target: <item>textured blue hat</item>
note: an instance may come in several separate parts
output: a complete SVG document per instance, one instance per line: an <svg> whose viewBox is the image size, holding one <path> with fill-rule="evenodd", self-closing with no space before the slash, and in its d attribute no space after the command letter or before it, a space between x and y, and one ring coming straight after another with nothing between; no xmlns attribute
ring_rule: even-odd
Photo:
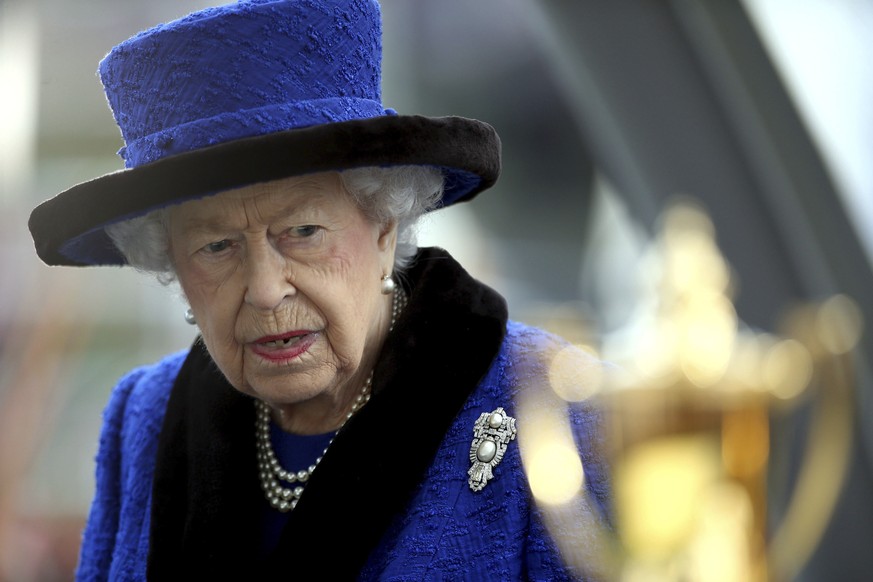
<svg viewBox="0 0 873 582"><path fill-rule="evenodd" d="M442 206L473 197L496 182L500 165L500 142L492 127L478 121L456 117L438 118L398 115L381 104L381 27L379 6L375 0L243 0L236 3L207 9L142 32L114 48L99 65L99 73L110 105L126 145L119 151L126 169L72 187L34 209L29 223L39 256L50 265L101 265L126 263L103 230L106 225L173 204L256 183L308 173L367 166L426 165L441 168L447 182Z"/></svg>

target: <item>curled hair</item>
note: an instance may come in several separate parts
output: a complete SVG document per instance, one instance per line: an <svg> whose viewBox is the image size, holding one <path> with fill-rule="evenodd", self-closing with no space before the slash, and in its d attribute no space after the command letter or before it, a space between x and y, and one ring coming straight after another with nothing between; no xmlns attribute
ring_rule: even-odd
<svg viewBox="0 0 873 582"><path fill-rule="evenodd" d="M400 166L384 168L367 167L349 170L340 173L343 184L348 193L369 219L378 224L387 224L394 221L397 225L397 247L395 252L394 269L401 272L406 268L417 251L417 224L420 217L427 212L435 208L442 196L444 184L442 174L434 168L419 166Z"/></svg>
<svg viewBox="0 0 873 582"><path fill-rule="evenodd" d="M151 212L145 215L110 225L104 228L116 247L126 259L127 263L138 270L155 274L159 282L165 285L175 281L175 271L170 255L169 226L169 209L163 208Z"/></svg>
<svg viewBox="0 0 873 582"><path fill-rule="evenodd" d="M435 208L442 196L444 184L441 172L435 168L423 166L398 166L394 167L365 167L340 172L341 181L346 192L370 220L378 224L397 223L397 245L394 264L395 272L402 272L409 264L417 249L417 222L422 215ZM168 284L175 279L175 272L170 253L169 228L169 208L162 208L141 216L107 226L105 231L130 265L139 270L155 274L161 283Z"/></svg>

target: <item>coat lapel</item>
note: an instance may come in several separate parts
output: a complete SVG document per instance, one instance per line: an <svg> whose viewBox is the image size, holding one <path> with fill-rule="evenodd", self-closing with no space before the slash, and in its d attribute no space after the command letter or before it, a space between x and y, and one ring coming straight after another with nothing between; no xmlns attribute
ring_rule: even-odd
<svg viewBox="0 0 873 582"><path fill-rule="evenodd" d="M343 428L311 478L275 549L266 561L256 566L259 520L265 502L257 481L252 402L229 386L198 342L180 373L170 399L159 446L153 498L150 576L162 580L161 574L179 575L179 564L185 564L185 572L226 575L230 572L251 575L258 567L263 575L314 577L321 579L354 579L396 515L402 511L428 468L449 426L471 392L487 372L502 343L507 318L504 300L495 292L470 277L446 252L436 249L421 251L407 277L412 283L408 305L385 344L374 374L373 396L368 404Z"/></svg>
<svg viewBox="0 0 873 582"><path fill-rule="evenodd" d="M259 489L254 451L254 409L251 399L233 389L218 370L199 340L193 347L177 378L170 398L159 441L152 499L152 520L150 537L149 580L193 579L214 575L221 579L230 574L250 573L251 561L246 557L256 555L258 538L254 533L259 525Z"/></svg>

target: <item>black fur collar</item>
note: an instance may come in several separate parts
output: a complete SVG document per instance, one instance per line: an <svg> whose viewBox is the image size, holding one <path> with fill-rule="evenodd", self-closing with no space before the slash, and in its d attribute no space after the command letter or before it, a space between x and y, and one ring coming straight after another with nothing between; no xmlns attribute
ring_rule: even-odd
<svg viewBox="0 0 873 582"><path fill-rule="evenodd" d="M505 302L497 293L470 277L444 250L426 249L420 252L409 274L410 302L387 340L374 374L373 398L341 431L312 477L275 550L265 563L257 564L260 520L265 503L257 478L254 437L254 408L250 399L228 385L199 341L195 344L178 377L169 402L159 442L153 494L149 579L258 579L254 574L305 579L354 579L398 512L402 511L430 463L455 415L488 369L502 342L507 318ZM411 418L415 418L415 439L406 438Z"/></svg>

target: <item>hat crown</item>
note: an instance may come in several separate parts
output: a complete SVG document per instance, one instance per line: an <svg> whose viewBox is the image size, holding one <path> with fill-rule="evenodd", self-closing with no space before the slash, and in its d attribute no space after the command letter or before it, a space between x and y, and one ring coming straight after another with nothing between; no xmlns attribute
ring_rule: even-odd
<svg viewBox="0 0 873 582"><path fill-rule="evenodd" d="M496 182L500 167L500 140L492 127L472 119L401 116L381 106L381 24L378 0L242 0L236 3L204 10L145 31L114 48L100 64L99 71L110 106L127 144L120 152L128 168L74 186L34 208L29 223L38 254L49 265L119 265L127 263L108 235L106 226L176 204L257 183L317 172L339 171L366 166L424 165L440 169L445 182L440 207L469 199Z"/></svg>
<svg viewBox="0 0 873 582"><path fill-rule="evenodd" d="M203 10L178 20L146 30L114 48L99 65L99 73L112 111L126 144L119 153L128 167L136 167L168 156L237 139L332 122L366 118L389 114L381 106L381 27L379 6L375 0L242 0L236 3Z"/></svg>

